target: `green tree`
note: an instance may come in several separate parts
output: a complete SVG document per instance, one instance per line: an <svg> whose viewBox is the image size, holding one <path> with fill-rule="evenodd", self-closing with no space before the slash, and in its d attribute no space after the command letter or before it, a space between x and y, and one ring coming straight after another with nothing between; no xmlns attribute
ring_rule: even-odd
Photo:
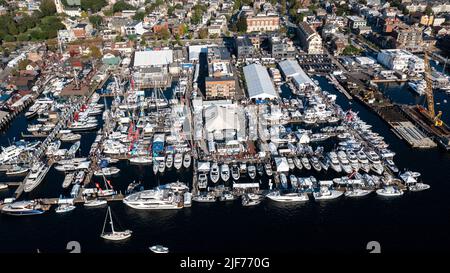
<svg viewBox="0 0 450 273"><path fill-rule="evenodd" d="M207 28L203 28L201 29L200 29L199 33L199 37L200 39L204 39L208 38L208 30Z"/></svg>
<svg viewBox="0 0 450 273"><path fill-rule="evenodd" d="M433 11L431 6L429 5L427 5L425 9L424 13L429 16L433 14Z"/></svg>
<svg viewBox="0 0 450 273"><path fill-rule="evenodd" d="M129 4L122 0L117 2L113 5L113 12L120 12L124 10L135 10L135 7L133 5Z"/></svg>
<svg viewBox="0 0 450 273"><path fill-rule="evenodd" d="M141 21L143 20L146 14L143 12L136 12L136 13L133 17L134 20Z"/></svg>
<svg viewBox="0 0 450 273"><path fill-rule="evenodd" d="M18 34L18 30L16 25L14 21L9 21L7 25L8 33L12 35L16 35Z"/></svg>
<svg viewBox="0 0 450 273"><path fill-rule="evenodd" d="M30 36L28 34L22 33L18 35L17 38L18 41L28 41L30 40Z"/></svg>
<svg viewBox="0 0 450 273"><path fill-rule="evenodd" d="M241 16L238 20L236 24L237 31L241 33L243 33L247 31L247 21L245 17L243 16Z"/></svg>
<svg viewBox="0 0 450 273"><path fill-rule="evenodd" d="M108 4L108 1L106 0L81 0L80 2L81 6L81 9L85 11L90 11L94 12L94 13L99 11Z"/></svg>
<svg viewBox="0 0 450 273"><path fill-rule="evenodd" d="M159 35L160 39L167 40L169 39L171 35L168 29L167 28L163 28L160 32Z"/></svg>
<svg viewBox="0 0 450 273"><path fill-rule="evenodd" d="M13 42L15 41L15 37L11 35L5 35L4 37L4 41L7 42Z"/></svg>
<svg viewBox="0 0 450 273"><path fill-rule="evenodd" d="M103 17L98 15L91 15L90 17L89 15L89 20L91 24L95 27L99 27L102 23L103 21Z"/></svg>
<svg viewBox="0 0 450 273"><path fill-rule="evenodd" d="M89 47L90 51L90 56L96 59L98 59L102 57L102 54L100 50L97 46L91 46Z"/></svg>
<svg viewBox="0 0 450 273"><path fill-rule="evenodd" d="M39 8L42 13L43 16L48 16L56 14L56 8L55 4L53 0L42 0Z"/></svg>

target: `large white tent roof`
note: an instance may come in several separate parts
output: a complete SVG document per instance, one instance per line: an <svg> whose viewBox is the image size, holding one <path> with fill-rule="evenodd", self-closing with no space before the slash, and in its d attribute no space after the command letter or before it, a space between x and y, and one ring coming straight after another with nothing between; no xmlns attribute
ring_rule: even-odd
<svg viewBox="0 0 450 273"><path fill-rule="evenodd" d="M251 64L243 68L245 78L248 91L249 98L253 99L273 99L279 97L273 85L267 70L264 66L257 64Z"/></svg>
<svg viewBox="0 0 450 273"><path fill-rule="evenodd" d="M171 50L153 50L149 51L136 51L134 57L134 67L157 66L163 65L167 65L173 62L173 51Z"/></svg>

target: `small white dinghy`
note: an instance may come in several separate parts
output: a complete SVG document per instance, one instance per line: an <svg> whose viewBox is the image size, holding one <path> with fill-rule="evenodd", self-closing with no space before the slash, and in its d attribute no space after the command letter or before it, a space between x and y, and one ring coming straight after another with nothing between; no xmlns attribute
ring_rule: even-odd
<svg viewBox="0 0 450 273"><path fill-rule="evenodd" d="M160 254L169 253L169 249L168 248L161 245L156 245L148 248L152 251L152 252Z"/></svg>

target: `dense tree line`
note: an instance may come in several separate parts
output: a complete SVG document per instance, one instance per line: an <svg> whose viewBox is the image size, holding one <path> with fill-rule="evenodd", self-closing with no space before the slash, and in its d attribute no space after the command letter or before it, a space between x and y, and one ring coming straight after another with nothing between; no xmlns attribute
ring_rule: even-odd
<svg viewBox="0 0 450 273"><path fill-rule="evenodd" d="M65 27L56 15L56 8L53 0L43 0L40 7L40 11L35 11L31 16L25 13L18 16L14 13L7 14L0 17L0 40L8 42L19 41L38 40L42 40L54 38L57 36L57 31L65 28Z"/></svg>

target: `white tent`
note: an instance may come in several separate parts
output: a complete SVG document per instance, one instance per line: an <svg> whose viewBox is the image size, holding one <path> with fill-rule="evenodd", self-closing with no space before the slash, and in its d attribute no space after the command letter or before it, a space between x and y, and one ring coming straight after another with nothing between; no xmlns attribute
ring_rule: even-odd
<svg viewBox="0 0 450 273"><path fill-rule="evenodd" d="M275 160L276 165L277 169L277 172L288 172L289 170L289 165L287 161L286 157L276 157Z"/></svg>
<svg viewBox="0 0 450 273"><path fill-rule="evenodd" d="M210 162L198 162L198 171L205 171L205 172L210 170Z"/></svg>

